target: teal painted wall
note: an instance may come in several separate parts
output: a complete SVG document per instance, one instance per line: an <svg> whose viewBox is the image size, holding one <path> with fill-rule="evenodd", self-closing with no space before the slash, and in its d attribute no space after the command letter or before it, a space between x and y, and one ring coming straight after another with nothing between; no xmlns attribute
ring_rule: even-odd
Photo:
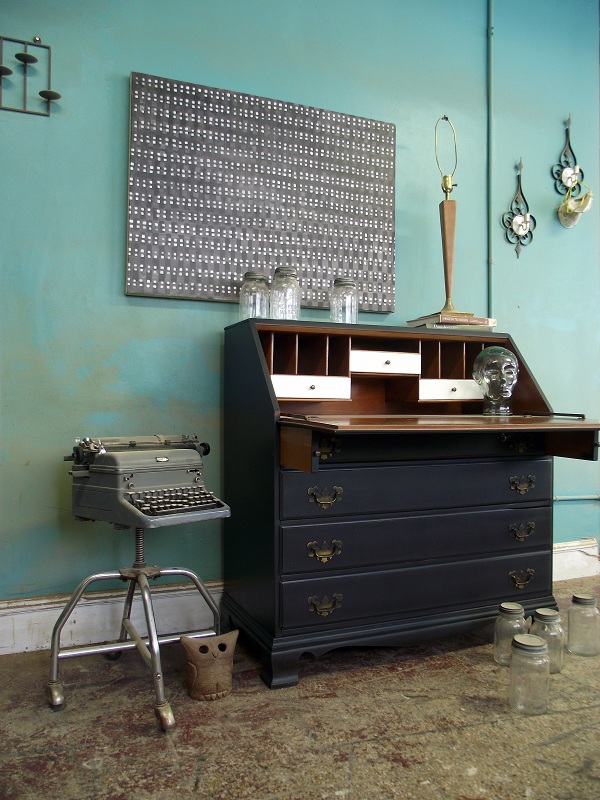
<svg viewBox="0 0 600 800"><path fill-rule="evenodd" d="M70 512L70 480L63 460L76 436L195 432L213 445L204 467L208 487L221 491L221 369L223 328L237 318L237 305L124 296L127 185L129 74L136 71L386 120L397 125L397 188L396 211L397 304L394 315L362 315L361 321L396 325L442 306L443 284L437 203L442 199L433 145L435 120L447 113L458 130L458 220L454 298L459 308L485 314L489 291L500 328L511 332L554 408L599 416L600 337L595 319L600 298L598 203L572 231L561 228L554 215L558 202L549 173L564 144L563 120L572 114L572 143L591 187L598 192L598 8L596 0L580 0L566 8L562 0L536 0L517 6L504 0L494 2L491 209L492 278L488 287L486 47L488 5L482 0L369 0L125 0L24 0L2 4L1 35L31 40L35 34L52 47L54 87L64 96L47 118L0 111L1 451L0 600L70 591L84 575L133 561L131 534L106 525L75 523ZM146 552L150 562L186 565L209 579L221 576L221 528L216 522L148 533ZM523 188L538 223L534 241L518 258L504 240L499 220L515 193L518 158L525 164ZM556 540L599 534L599 503L557 502ZM598 464L558 461L557 495L598 493ZM304 319L321 319L323 313L303 310Z"/></svg>

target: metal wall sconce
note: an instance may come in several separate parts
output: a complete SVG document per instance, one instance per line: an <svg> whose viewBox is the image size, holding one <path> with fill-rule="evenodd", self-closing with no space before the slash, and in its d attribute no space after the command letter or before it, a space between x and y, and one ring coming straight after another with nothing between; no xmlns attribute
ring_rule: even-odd
<svg viewBox="0 0 600 800"><path fill-rule="evenodd" d="M583 172L577 163L575 155L570 143L570 134L571 118L569 114L569 118L566 121L566 140L565 145L559 157L559 162L552 167L551 174L555 181L555 188L558 193L565 196L567 192L571 188L571 195L576 198L581 190L580 184L583 180Z"/></svg>
<svg viewBox="0 0 600 800"><path fill-rule="evenodd" d="M61 95L51 88L51 47L42 43L40 37L36 35L32 42L0 35L0 109L44 116L49 116L52 102L60 99ZM13 65L18 72L14 71L8 64L13 57L18 64ZM38 102L38 110L31 105L36 101ZM42 66L42 72L36 67L38 63ZM35 90L42 100L37 101ZM16 78L10 78L14 74ZM43 88L39 89L40 84ZM8 98L9 102L4 101Z"/></svg>
<svg viewBox="0 0 600 800"><path fill-rule="evenodd" d="M505 237L510 244L514 244L517 257L520 255L521 248L530 244L533 238L533 232L536 226L536 221L533 215L529 211L529 207L522 190L522 172L523 168L522 159L517 166L518 172L517 187L517 191L510 205L510 210L503 214L501 220L502 224L505 229Z"/></svg>
<svg viewBox="0 0 600 800"><path fill-rule="evenodd" d="M566 197L557 209L559 222L566 228L574 227L581 218L581 214L589 210L591 206L593 196L591 190L581 196L582 186L587 186L583 182L584 174L577 162L576 157L570 143L570 133L571 119L570 115L566 122L566 142L559 158L559 162L552 167L551 171L556 191Z"/></svg>

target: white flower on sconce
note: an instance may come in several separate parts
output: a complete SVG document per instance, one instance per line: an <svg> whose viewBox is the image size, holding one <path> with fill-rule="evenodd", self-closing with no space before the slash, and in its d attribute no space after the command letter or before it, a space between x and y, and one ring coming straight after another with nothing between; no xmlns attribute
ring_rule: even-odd
<svg viewBox="0 0 600 800"><path fill-rule="evenodd" d="M513 217L511 225L513 232L519 237L524 237L529 233L531 224L531 215L528 213L524 214L518 214Z"/></svg>

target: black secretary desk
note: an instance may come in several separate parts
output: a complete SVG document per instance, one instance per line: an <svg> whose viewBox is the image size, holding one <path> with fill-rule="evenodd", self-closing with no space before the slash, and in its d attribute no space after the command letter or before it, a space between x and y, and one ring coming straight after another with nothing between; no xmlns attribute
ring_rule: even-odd
<svg viewBox="0 0 600 800"><path fill-rule="evenodd" d="M297 684L300 655L355 645L397 645L463 632L491 621L501 601L519 601L529 613L538 606L556 606L552 593L552 541L553 455L596 460L599 423L554 414L510 336L504 334L251 319L225 329L224 437L225 497L232 510L224 534L224 614L256 644L263 658L262 678L271 688ZM495 343L517 354L520 375L514 391L511 416L483 417L482 394L470 373L477 352Z"/></svg>

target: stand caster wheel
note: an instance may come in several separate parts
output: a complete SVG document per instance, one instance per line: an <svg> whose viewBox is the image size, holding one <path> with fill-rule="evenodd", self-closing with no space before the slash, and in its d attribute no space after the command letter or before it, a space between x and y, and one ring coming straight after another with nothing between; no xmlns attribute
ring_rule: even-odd
<svg viewBox="0 0 600 800"><path fill-rule="evenodd" d="M121 657L122 653L122 651L111 651L113 652L109 652L105 653L105 658L110 661L116 661Z"/></svg>
<svg viewBox="0 0 600 800"><path fill-rule="evenodd" d="M50 680L46 686L46 696L49 703L53 710L59 710L64 704L64 687L62 681L58 680Z"/></svg>
<svg viewBox="0 0 600 800"><path fill-rule="evenodd" d="M154 710L155 714L161 725L162 729L166 731L175 726L175 719L172 710L167 700L162 703L155 706Z"/></svg>

